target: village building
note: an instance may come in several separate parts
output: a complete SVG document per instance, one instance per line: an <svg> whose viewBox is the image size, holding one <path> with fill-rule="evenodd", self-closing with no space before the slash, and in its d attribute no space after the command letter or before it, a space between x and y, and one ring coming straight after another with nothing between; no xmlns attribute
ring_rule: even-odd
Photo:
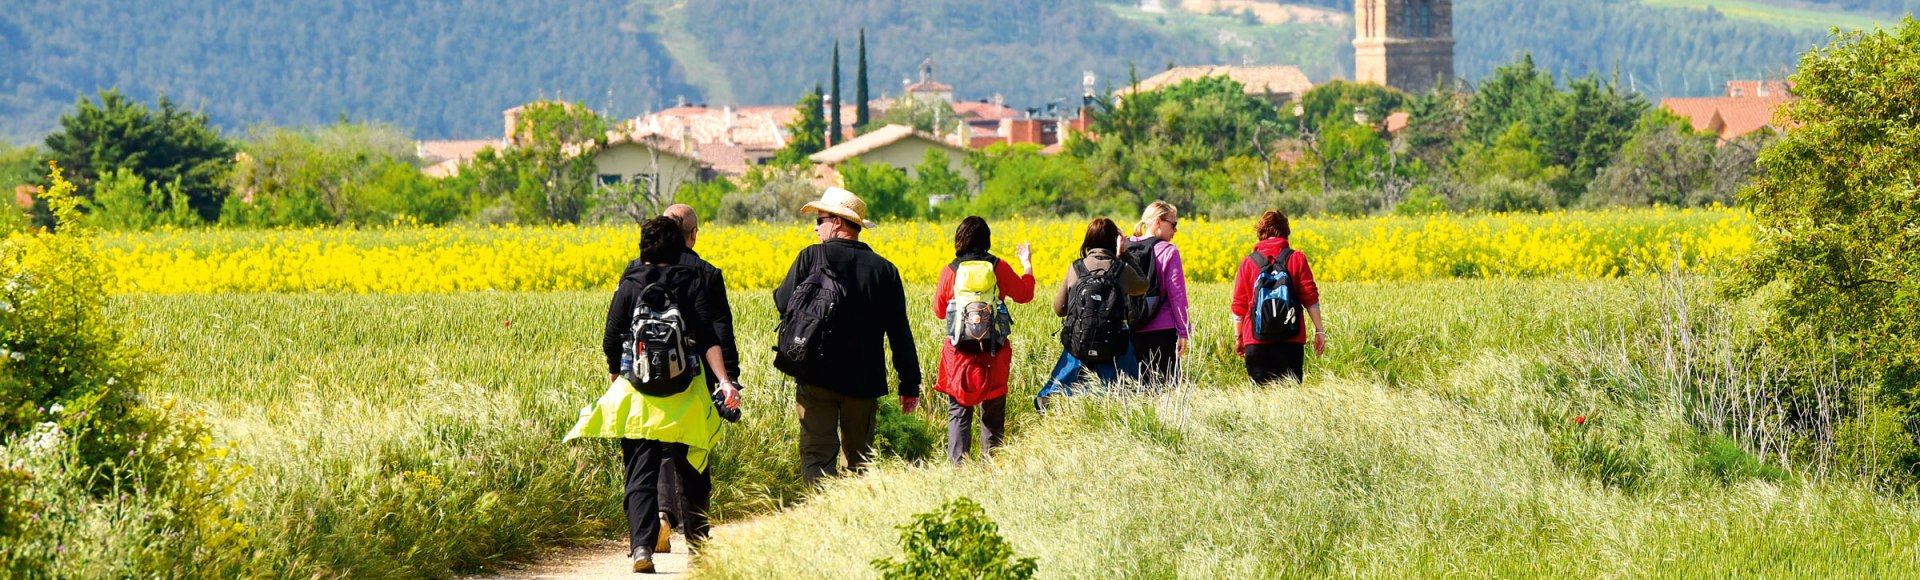
<svg viewBox="0 0 1920 580"><path fill-rule="evenodd" d="M1452 22L1452 0L1357 0L1355 4L1355 80L1376 83L1411 93L1423 92L1435 86L1450 83L1454 78Z"/></svg>
<svg viewBox="0 0 1920 580"><path fill-rule="evenodd" d="M1781 130L1775 120L1775 113L1781 108L1797 100L1790 83L1782 80L1736 80L1728 82L1723 96L1692 98L1668 98L1661 101L1661 107L1688 119L1695 130L1715 134L1721 144L1762 129Z"/></svg>
<svg viewBox="0 0 1920 580"><path fill-rule="evenodd" d="M905 125L887 125L814 154L808 158L815 163L830 168L855 158L864 164L881 164L900 170L910 178L918 178L916 167L921 164L930 149L947 156L949 166L972 183L977 183L977 176L965 162L968 150Z"/></svg>

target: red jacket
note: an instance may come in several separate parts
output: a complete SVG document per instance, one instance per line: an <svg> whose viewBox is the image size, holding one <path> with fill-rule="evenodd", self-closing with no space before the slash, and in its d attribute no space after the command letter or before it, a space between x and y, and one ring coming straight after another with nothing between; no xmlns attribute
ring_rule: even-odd
<svg viewBox="0 0 1920 580"><path fill-rule="evenodd" d="M985 401L1006 395L1009 382L1011 353L1010 345L991 354L960 352L949 341L943 340L934 389L953 397L960 405L970 407ZM1036 282L1033 274L1017 275L1006 260L998 260L995 269L996 285L1003 299L1022 304L1030 302L1035 294ZM932 308L937 318L944 321L948 304L953 297L955 272L951 264L942 270L932 298Z"/></svg>
<svg viewBox="0 0 1920 580"><path fill-rule="evenodd" d="M1238 338L1236 351L1243 354L1245 346L1251 344L1264 344L1269 341L1254 340L1249 314L1254 297L1254 283L1258 275L1258 267L1250 255L1242 259L1234 279L1231 309L1238 322ZM1305 253L1294 251L1285 267L1300 293L1299 302L1303 309L1318 304L1320 296ZM1286 238L1269 238L1258 242L1253 250L1265 256L1270 260L1277 259L1281 249L1289 247ZM1303 321L1300 334L1287 341L1303 344L1307 341L1309 324Z"/></svg>

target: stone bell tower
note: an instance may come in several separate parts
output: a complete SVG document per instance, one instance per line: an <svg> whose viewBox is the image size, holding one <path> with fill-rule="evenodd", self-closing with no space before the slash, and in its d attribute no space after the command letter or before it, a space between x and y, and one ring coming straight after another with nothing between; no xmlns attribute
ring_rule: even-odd
<svg viewBox="0 0 1920 580"><path fill-rule="evenodd" d="M1410 92L1420 92L1453 80L1452 0L1355 0L1356 35L1354 40L1357 81L1378 83Z"/></svg>

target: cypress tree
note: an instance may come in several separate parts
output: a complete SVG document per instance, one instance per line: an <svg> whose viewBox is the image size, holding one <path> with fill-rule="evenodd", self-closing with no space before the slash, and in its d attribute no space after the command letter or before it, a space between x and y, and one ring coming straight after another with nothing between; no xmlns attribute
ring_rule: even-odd
<svg viewBox="0 0 1920 580"><path fill-rule="evenodd" d="M834 43L832 62L831 98L830 121L826 142L829 146L838 144L842 135L842 103L840 57L840 48L837 38Z"/></svg>
<svg viewBox="0 0 1920 580"><path fill-rule="evenodd" d="M868 105L869 100L867 55L864 28L860 28L859 36L858 59L856 78L856 94L855 125L856 131L863 130L870 120Z"/></svg>

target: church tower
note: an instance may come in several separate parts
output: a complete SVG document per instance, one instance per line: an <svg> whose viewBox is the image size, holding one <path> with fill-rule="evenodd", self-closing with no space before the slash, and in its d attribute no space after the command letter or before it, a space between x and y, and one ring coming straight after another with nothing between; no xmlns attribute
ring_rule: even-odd
<svg viewBox="0 0 1920 580"><path fill-rule="evenodd" d="M1378 83L1409 92L1421 92L1454 79L1453 65L1452 0L1355 0L1356 35L1354 40L1357 81Z"/></svg>

